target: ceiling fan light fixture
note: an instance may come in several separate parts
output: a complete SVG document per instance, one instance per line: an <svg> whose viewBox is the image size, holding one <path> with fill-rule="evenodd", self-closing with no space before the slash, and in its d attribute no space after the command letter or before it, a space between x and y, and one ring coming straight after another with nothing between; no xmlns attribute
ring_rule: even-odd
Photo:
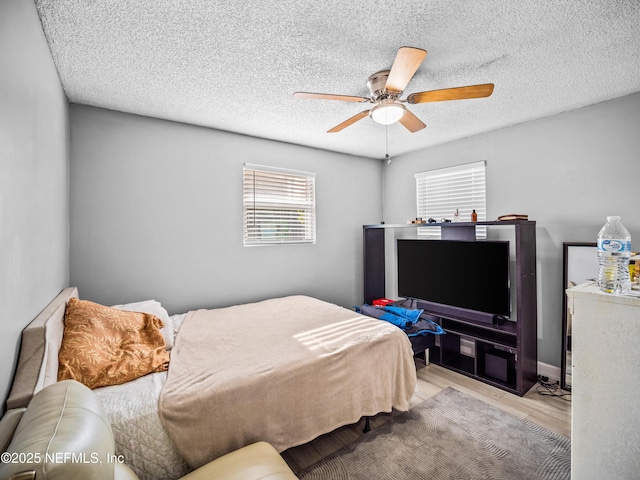
<svg viewBox="0 0 640 480"><path fill-rule="evenodd" d="M389 125L395 123L401 119L405 112L406 108L403 104L396 100L385 99L371 109L369 113L370 117L377 123L384 125Z"/></svg>

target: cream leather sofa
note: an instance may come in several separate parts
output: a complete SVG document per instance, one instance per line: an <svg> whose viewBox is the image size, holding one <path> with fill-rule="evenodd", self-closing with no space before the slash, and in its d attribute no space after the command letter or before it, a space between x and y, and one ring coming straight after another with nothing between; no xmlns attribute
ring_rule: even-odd
<svg viewBox="0 0 640 480"><path fill-rule="evenodd" d="M100 400L90 389L76 381L68 380L48 386L33 397L27 408L9 410L0 421L0 449L2 456L0 467L0 480L104 480L138 480L136 474L115 455L113 435L110 424ZM267 443L259 442L230 453L209 463L185 476L183 480L243 480L247 479L292 480L297 478L275 449Z"/></svg>

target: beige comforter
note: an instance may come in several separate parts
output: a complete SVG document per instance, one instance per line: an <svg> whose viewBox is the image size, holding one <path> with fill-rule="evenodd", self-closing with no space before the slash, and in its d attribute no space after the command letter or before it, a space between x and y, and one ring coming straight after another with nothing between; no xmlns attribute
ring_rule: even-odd
<svg viewBox="0 0 640 480"><path fill-rule="evenodd" d="M343 425L354 423L363 416L396 409L407 410L416 385L416 374L410 342L402 331L389 323L360 315L341 307L304 296L294 296L226 308L188 312L172 351L168 377L159 401L159 412L164 425L176 448L190 467L196 468L228 452L259 440L269 441L279 451L301 444Z"/></svg>

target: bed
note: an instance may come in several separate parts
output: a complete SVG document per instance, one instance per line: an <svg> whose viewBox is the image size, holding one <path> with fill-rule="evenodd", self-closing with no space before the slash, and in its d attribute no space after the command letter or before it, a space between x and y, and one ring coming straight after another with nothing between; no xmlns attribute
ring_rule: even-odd
<svg viewBox="0 0 640 480"><path fill-rule="evenodd" d="M355 423L362 417L393 410L407 410L416 385L416 374L411 343L401 330L386 322L357 314L350 310L306 296L290 296L248 304L209 310L196 310L170 317L172 338L168 371L158 371L118 385L94 388L105 406L113 426L117 449L141 478L176 478L214 458L258 440L268 441L279 451L302 444L343 425ZM77 288L63 290L24 330L17 370L7 403L7 409L25 407L34 393L57 381L59 352L62 344L66 304L73 298L78 298Z"/></svg>

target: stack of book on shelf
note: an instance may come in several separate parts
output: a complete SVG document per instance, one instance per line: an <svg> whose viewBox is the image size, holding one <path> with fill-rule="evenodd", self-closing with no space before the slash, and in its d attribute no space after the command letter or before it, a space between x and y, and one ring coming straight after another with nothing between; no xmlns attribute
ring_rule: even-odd
<svg viewBox="0 0 640 480"><path fill-rule="evenodd" d="M500 216L498 218L499 221L522 220L528 220L528 215L524 214L508 214Z"/></svg>

